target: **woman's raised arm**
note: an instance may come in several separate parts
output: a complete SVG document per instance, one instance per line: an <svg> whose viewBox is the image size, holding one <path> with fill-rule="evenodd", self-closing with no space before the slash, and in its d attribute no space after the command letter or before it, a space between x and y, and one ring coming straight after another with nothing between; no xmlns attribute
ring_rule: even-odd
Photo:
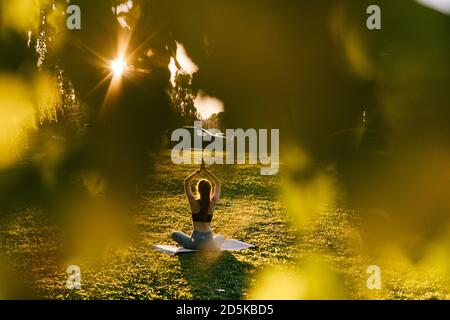
<svg viewBox="0 0 450 320"><path fill-rule="evenodd" d="M204 170L208 175L210 177L214 184L214 191L213 195L211 199L211 202L215 204L218 202L220 194L221 188L221 183L219 179L209 170L206 167Z"/></svg>
<svg viewBox="0 0 450 320"><path fill-rule="evenodd" d="M191 174L184 180L184 184L185 192L189 202L191 203L195 202L195 198L192 192L191 185L191 183L195 176L199 174L201 170L197 170Z"/></svg>

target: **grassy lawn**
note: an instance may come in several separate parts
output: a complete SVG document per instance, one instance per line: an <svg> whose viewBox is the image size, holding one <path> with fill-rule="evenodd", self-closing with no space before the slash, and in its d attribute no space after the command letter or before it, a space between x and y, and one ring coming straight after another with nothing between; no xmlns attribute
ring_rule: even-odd
<svg viewBox="0 0 450 320"><path fill-rule="evenodd" d="M343 290L345 298L419 298L424 299L445 298L447 290L442 280L432 276L425 270L411 278L407 271L400 273L397 269L384 266L383 289L373 292L366 288L367 266L371 264L371 258L360 253L351 246L359 221L354 212L337 208L332 205L324 206L323 211L307 229L297 230L283 209L278 197L279 176L260 176L259 167L250 165L216 166L212 168L224 183L222 195L213 220L213 229L218 233L254 244L256 248L232 253L205 253L170 256L153 251L150 246L159 243L171 243L170 234L172 230L191 231L191 221L188 204L183 193L183 179L195 166L176 166L172 164L168 152L158 160L154 173L139 187L139 201L134 217L134 238L127 245L111 248L90 261L76 261L64 247L63 233L55 220L39 210L31 208L19 210L2 223L0 230L0 248L5 266L12 270L23 283L34 288L29 297L65 299L235 299L261 297L252 293L266 270L277 270L281 273L295 270L312 256L320 256L336 275L343 288L323 287L322 298L335 297L328 290ZM66 269L69 264L77 264L81 267L82 290L68 290L65 286L67 277ZM0 279L6 288L21 288L20 283L9 283L4 275Z"/></svg>

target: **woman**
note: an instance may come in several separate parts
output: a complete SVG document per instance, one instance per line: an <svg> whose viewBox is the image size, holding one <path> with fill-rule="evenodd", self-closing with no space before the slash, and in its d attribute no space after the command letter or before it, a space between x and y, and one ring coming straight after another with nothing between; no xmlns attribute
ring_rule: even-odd
<svg viewBox="0 0 450 320"><path fill-rule="evenodd" d="M172 237L178 244L187 249L212 250L220 248L224 240L223 236L217 235L213 237L211 226L212 217L215 207L218 202L220 194L221 186L219 179L210 171L209 171L202 162L200 169L191 174L185 179L184 184L185 192L192 212L193 230L191 237L179 231L172 232ZM202 172L206 173L214 183L214 187L207 179L201 179L197 184L197 198L192 194L191 183L194 178Z"/></svg>

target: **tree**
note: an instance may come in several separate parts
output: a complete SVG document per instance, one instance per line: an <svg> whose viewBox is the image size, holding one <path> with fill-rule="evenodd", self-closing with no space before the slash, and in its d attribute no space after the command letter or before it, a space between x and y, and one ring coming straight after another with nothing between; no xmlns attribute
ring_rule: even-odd
<svg viewBox="0 0 450 320"><path fill-rule="evenodd" d="M195 107L195 103L194 102L196 97L193 92L191 84L192 82L192 75L185 72L181 69L176 72L175 81L175 85L172 90L171 95L171 101L172 105L175 109L180 119L180 122L184 125L192 125L194 121L199 119L199 116Z"/></svg>

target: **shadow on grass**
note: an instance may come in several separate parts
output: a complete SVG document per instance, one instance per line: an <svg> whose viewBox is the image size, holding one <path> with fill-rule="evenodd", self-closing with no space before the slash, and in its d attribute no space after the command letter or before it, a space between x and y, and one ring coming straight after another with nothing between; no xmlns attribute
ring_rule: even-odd
<svg viewBox="0 0 450 320"><path fill-rule="evenodd" d="M191 286L192 299L241 299L246 291L248 282L248 278L251 265L239 261L229 252L200 252L193 254L182 254L178 256L181 264L183 276L188 280Z"/></svg>

